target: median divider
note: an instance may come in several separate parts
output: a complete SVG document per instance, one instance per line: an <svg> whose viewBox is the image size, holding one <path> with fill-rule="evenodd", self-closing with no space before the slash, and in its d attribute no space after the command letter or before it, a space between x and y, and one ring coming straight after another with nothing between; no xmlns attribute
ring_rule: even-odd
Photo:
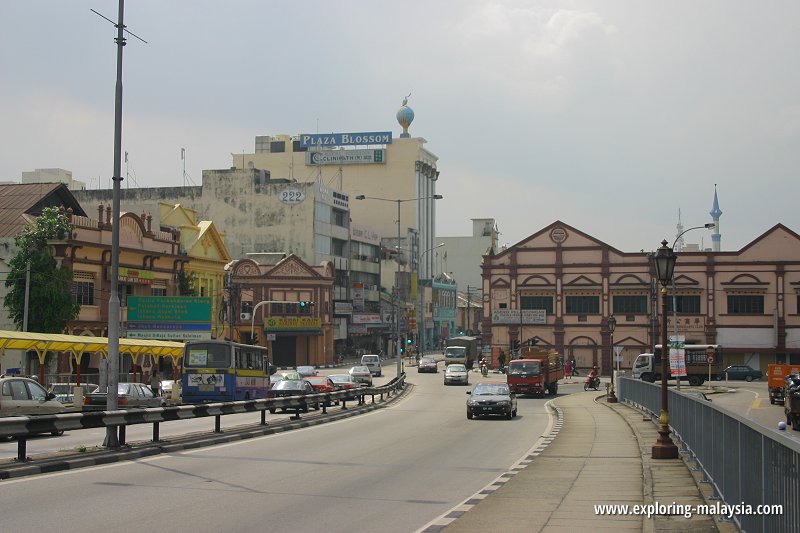
<svg viewBox="0 0 800 533"><path fill-rule="evenodd" d="M322 413L327 415L327 408L338 401L342 412L349 413L354 402L357 407L366 406L367 397L371 397L372 404L376 404L376 395L381 401L392 399L392 393L401 393L405 388L405 373L385 385L377 387L363 387L327 393L279 398L140 409L70 413L51 415L10 417L0 418L0 438L16 438L18 442L16 463L25 463L31 460L27 455L27 441L32 435L106 427L114 427L119 434L118 442L121 447L127 445L125 439L126 427L130 425L153 424L152 444L160 443L159 424L163 422L209 417L214 417L214 434L221 433L221 416L254 412L261 412L261 422L255 426L262 429L267 426L266 412L279 409L294 410L293 420L300 420L300 412L307 412L310 407L319 405ZM0 479L7 477L0 469Z"/></svg>

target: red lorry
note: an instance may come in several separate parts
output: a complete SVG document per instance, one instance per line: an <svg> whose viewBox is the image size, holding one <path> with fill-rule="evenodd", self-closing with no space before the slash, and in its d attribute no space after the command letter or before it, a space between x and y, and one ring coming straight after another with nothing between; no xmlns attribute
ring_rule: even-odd
<svg viewBox="0 0 800 533"><path fill-rule="evenodd" d="M558 380L565 377L563 364L559 355L555 351L530 350L520 359L514 359L509 362L507 370L507 382L512 392L519 394L529 394L543 397L547 394L556 395L558 390Z"/></svg>

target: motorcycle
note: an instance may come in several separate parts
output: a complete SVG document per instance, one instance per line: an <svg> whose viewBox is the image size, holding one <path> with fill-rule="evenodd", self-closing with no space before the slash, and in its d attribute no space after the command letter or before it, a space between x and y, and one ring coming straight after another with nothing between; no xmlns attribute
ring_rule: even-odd
<svg viewBox="0 0 800 533"><path fill-rule="evenodd" d="M584 382L584 391L591 389L598 391L600 386L600 380L599 376L587 376Z"/></svg>
<svg viewBox="0 0 800 533"><path fill-rule="evenodd" d="M485 377L488 376L488 365L485 361L481 361L480 364L480 370L481 374Z"/></svg>

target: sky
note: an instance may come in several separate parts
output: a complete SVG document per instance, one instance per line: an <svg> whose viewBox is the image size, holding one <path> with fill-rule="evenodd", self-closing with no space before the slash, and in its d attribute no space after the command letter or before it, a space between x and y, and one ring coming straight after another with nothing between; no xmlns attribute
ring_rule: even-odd
<svg viewBox="0 0 800 533"><path fill-rule="evenodd" d="M409 133L427 140L426 148L439 157L437 232L440 236L469 236L472 218L496 218L501 244L513 245L558 219L622 251L653 250L676 237L679 209L685 229L708 223L716 184L721 215L722 250L738 250L780 222L800 234L800 3L792 0L564 1L427 1L312 0L297 2L258 0L127 0L124 23L148 44L128 36L123 65L123 150L129 153L125 187L179 186L184 183L181 147L186 149L185 169L192 183L200 184L203 170L231 167L231 153L253 152L255 136L323 132L402 131L394 117L405 95L416 116ZM2 0L0 12L0 181L20 181L23 170L65 168L90 188L109 188L113 167L114 104L117 54L115 26L89 10L117 20L118 0ZM686 242L712 246L708 229L687 233Z"/></svg>

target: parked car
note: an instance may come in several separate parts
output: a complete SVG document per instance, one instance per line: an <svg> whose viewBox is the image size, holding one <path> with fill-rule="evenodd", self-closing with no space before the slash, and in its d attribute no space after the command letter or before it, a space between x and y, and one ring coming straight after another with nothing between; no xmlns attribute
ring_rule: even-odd
<svg viewBox="0 0 800 533"><path fill-rule="evenodd" d="M337 388L339 390L343 390L360 387L360 384L349 374L333 374L328 376Z"/></svg>
<svg viewBox="0 0 800 533"><path fill-rule="evenodd" d="M43 415L56 414L66 412L67 408L60 402L56 400L54 393L49 393L35 380L20 376L2 376L0 380L0 417ZM53 435L61 435L64 431L54 431Z"/></svg>
<svg viewBox="0 0 800 533"><path fill-rule="evenodd" d="M275 398L295 396L303 396L315 394L317 393L309 381L305 379L297 380L282 380L273 384L271 388L267 392L267 398ZM316 402L311 406L317 409L321 408L319 402ZM269 407L270 413L275 413L277 409L276 407ZM308 404L301 410L308 413ZM288 408L281 407L282 412Z"/></svg>
<svg viewBox="0 0 800 533"><path fill-rule="evenodd" d="M444 375L444 385L455 384L459 384L468 385L468 372L464 364L454 364L447 365Z"/></svg>
<svg viewBox="0 0 800 533"><path fill-rule="evenodd" d="M471 392L467 392L470 396L467 401L467 418L472 419L473 417L489 415L501 415L510 420L517 415L517 402L515 394L511 390L507 383L501 382L482 382L475 385Z"/></svg>
<svg viewBox="0 0 800 533"><path fill-rule="evenodd" d="M418 373L429 372L438 373L438 362L432 357L425 356L420 359L418 366Z"/></svg>
<svg viewBox="0 0 800 533"><path fill-rule="evenodd" d="M120 382L117 389L118 399L118 409L162 407L166 406L166 399L162 397L154 395L149 385L141 383L124 382ZM83 411L98 411L105 410L107 405L107 393L97 390L86 395L84 398Z"/></svg>
<svg viewBox="0 0 800 533"><path fill-rule="evenodd" d="M319 374L316 369L312 366L298 366L296 370L299 375L304 378L311 376L315 376Z"/></svg>
<svg viewBox="0 0 800 533"><path fill-rule="evenodd" d="M722 373L718 376L718 380L728 379L733 380L744 380L751 383L754 379L759 380L763 377L762 371L754 369L748 365L730 365L722 371Z"/></svg>
<svg viewBox="0 0 800 533"><path fill-rule="evenodd" d="M54 394L56 400L62 403L73 403L74 397L74 388L79 385L73 383L52 383L48 389L48 392ZM89 383L83 383L79 386L82 388L84 396L89 393L97 389L98 385Z"/></svg>
<svg viewBox="0 0 800 533"><path fill-rule="evenodd" d="M361 357L361 365L368 367L374 376L381 376L382 371L380 355L366 354Z"/></svg>
<svg viewBox="0 0 800 533"><path fill-rule="evenodd" d="M372 378L372 374L369 368L365 366L353 366L349 371L350 376L356 381L361 384L368 386L372 386L373 382Z"/></svg>

